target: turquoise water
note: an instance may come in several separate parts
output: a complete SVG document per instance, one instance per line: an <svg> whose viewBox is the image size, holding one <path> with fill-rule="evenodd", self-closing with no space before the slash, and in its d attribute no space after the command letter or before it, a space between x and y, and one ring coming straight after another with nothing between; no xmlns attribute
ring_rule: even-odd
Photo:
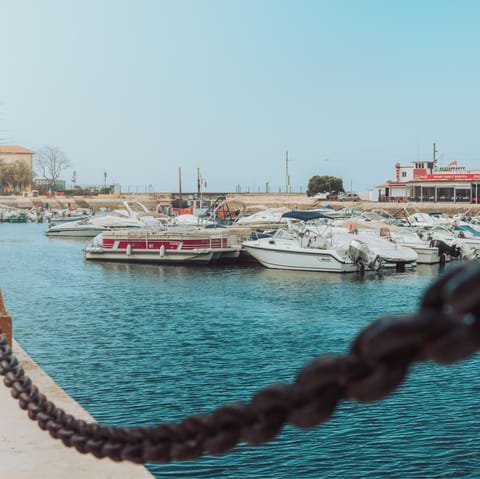
<svg viewBox="0 0 480 479"><path fill-rule="evenodd" d="M105 264L84 262L82 252L85 241L45 238L46 224L0 224L0 283L6 306L14 319L14 335L21 345L62 387L102 423L131 426L176 421L193 413L209 412L223 403L249 398L255 391L274 381L292 381L297 371L310 359L324 353L344 353L359 330L374 319L385 314L414 311L425 288L440 274L439 268L423 266L412 272L360 276L274 271L255 266L199 267ZM415 367L400 389L384 401L363 405L344 401L326 424L308 431L287 427L275 441L257 448L241 445L225 456L202 458L191 462L147 466L158 477L248 479L253 478L421 478L480 477L478 438L480 434L478 356L450 367L424 364Z"/></svg>

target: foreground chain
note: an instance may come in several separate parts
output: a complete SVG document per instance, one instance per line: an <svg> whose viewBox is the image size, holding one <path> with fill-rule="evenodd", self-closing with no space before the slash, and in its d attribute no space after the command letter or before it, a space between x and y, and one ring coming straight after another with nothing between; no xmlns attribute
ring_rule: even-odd
<svg viewBox="0 0 480 479"><path fill-rule="evenodd" d="M160 463L197 458L204 453L221 454L231 450L240 441L253 445L262 444L273 439L286 423L303 429L316 426L329 418L340 400L374 401L385 397L401 383L413 362L431 360L441 363L451 363L468 357L480 348L480 264L466 264L452 270L437 281L426 291L418 313L400 316L383 317L370 324L355 339L348 354L341 356L320 356L301 370L292 384L278 383L257 392L249 402L240 402L222 406L208 415L194 415L186 418L181 423L163 424L153 427L121 428L89 423L77 419L58 408L44 396L25 374L7 343L6 336L0 336L0 374L23 410L45 430L69 447L75 447L80 453L90 453L99 458L108 457L116 461L128 460L137 463L156 462Z"/></svg>

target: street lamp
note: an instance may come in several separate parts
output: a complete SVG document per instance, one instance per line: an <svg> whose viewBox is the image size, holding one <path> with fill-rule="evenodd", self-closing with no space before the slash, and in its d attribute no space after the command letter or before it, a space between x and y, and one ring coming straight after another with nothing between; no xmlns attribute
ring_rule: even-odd
<svg viewBox="0 0 480 479"><path fill-rule="evenodd" d="M288 156L288 150L286 150L285 167L286 177L286 184L285 182L286 188L286 193L289 193L290 182L290 178L288 168L288 161L289 163Z"/></svg>

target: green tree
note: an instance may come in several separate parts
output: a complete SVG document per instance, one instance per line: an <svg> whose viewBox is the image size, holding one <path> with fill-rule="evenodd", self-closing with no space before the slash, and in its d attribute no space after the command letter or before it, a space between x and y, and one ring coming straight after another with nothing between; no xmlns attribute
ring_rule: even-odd
<svg viewBox="0 0 480 479"><path fill-rule="evenodd" d="M340 178L332 176L314 176L308 181L307 194L308 196L312 196L317 193L330 192L334 191L337 192L344 192L343 184L343 180Z"/></svg>
<svg viewBox="0 0 480 479"><path fill-rule="evenodd" d="M14 163L0 163L0 191L7 193L18 193L26 189L31 183L31 173L29 168L23 161L17 161Z"/></svg>
<svg viewBox="0 0 480 479"><path fill-rule="evenodd" d="M0 188L3 193L9 193L13 192L14 188L14 164L8 163L0 163Z"/></svg>
<svg viewBox="0 0 480 479"><path fill-rule="evenodd" d="M27 187L31 185L32 178L32 174L29 167L22 161L19 161L14 164L13 173L14 190L19 192L24 191Z"/></svg>

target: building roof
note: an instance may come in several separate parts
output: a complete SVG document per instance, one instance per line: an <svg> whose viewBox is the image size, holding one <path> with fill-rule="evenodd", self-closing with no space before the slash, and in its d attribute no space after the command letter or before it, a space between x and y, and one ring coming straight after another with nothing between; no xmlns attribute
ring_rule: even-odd
<svg viewBox="0 0 480 479"><path fill-rule="evenodd" d="M21 154L21 153L26 154L33 154L33 151L30 150L20 146L14 145L0 145L0 153Z"/></svg>

